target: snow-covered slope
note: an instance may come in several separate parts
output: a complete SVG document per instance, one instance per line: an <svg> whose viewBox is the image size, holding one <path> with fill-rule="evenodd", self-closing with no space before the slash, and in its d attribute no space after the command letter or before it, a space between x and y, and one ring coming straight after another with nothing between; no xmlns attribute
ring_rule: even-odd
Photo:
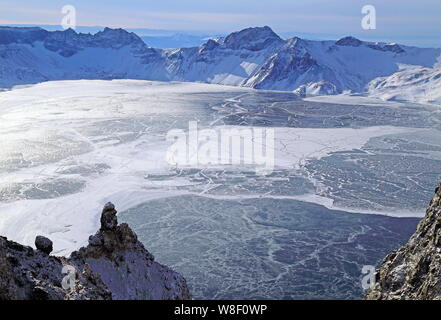
<svg viewBox="0 0 441 320"><path fill-rule="evenodd" d="M421 103L441 103L441 67L433 68L427 68L416 66L405 66L402 70L387 77L378 78L370 82L368 86L368 92L370 96L377 97L384 100L411 101Z"/></svg>
<svg viewBox="0 0 441 320"><path fill-rule="evenodd" d="M0 27L0 87L8 87L19 84L34 83L51 80L80 79L104 79L127 78L137 79L152 78L160 80L165 80L163 71L161 74L162 65L155 65L154 61L158 61L161 56L161 51L149 48L144 43L139 37L122 29L113 29L107 28L93 35L87 34L78 34L72 30L49 32L39 28L18 28Z"/></svg>
<svg viewBox="0 0 441 320"><path fill-rule="evenodd" d="M125 78L167 81L171 80L203 82L275 90L295 91L302 94L334 94L349 90L362 93L368 83L378 77L385 77L399 71L399 65L404 64L432 68L441 54L441 49L425 49L392 44L365 42L349 37L334 41L313 41L296 38L284 40L272 31L268 26L245 29L231 34L224 38L210 40L198 47L167 50L149 48L136 34L120 29L106 29L93 35L89 34L78 34L72 30L49 32L39 28L22 28L0 27L0 87L10 87L14 85L40 82L50 80L73 79L106 79Z"/></svg>
<svg viewBox="0 0 441 320"><path fill-rule="evenodd" d="M222 84L247 86L260 89L281 90L304 90L308 93L321 93L332 94L350 90L357 92L364 91L366 84L377 77L386 76L398 71L400 64L411 64L432 67L441 53L441 49L424 49L390 44L365 42L349 37L334 41L311 41L298 38L283 40L268 27L246 29L232 34L225 38L217 41L210 40L201 47L166 51L167 69L172 79L184 81L199 81Z"/></svg>

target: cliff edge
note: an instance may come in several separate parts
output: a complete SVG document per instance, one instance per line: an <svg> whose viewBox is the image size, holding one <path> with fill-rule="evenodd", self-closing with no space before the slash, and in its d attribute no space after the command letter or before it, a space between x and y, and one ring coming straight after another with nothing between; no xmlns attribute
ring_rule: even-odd
<svg viewBox="0 0 441 320"><path fill-rule="evenodd" d="M431 201L423 219L418 225L417 229L406 245L386 256L376 274L375 285L365 294L365 299L374 300L408 299L417 300L426 300L441 299L441 184L435 189L435 195Z"/></svg>
<svg viewBox="0 0 441 320"><path fill-rule="evenodd" d="M118 225L114 204L109 203L104 206L101 217L101 227L94 235L90 236L88 245L72 253L69 258L51 256L52 243L49 239L39 236L35 239L37 250L8 240L0 236L0 300L100 300L153 299L157 300L168 299L192 299L184 278L170 268L155 261L153 255L138 241L137 236L126 223Z"/></svg>

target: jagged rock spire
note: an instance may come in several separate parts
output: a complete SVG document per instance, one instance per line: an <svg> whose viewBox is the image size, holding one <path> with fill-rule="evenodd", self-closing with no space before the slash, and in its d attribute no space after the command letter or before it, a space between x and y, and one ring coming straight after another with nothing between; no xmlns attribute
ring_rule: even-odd
<svg viewBox="0 0 441 320"><path fill-rule="evenodd" d="M117 218L116 216L117 212L114 205L110 202L109 202L107 203L106 203L102 211L101 219L101 230L113 230L117 227L118 223Z"/></svg>

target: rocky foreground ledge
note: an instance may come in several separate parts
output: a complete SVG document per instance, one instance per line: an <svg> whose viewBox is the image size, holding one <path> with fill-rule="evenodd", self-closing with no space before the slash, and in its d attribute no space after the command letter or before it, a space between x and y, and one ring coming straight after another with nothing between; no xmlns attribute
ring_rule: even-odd
<svg viewBox="0 0 441 320"><path fill-rule="evenodd" d="M101 217L101 227L94 236L90 236L88 245L72 253L69 258L51 256L52 243L49 239L39 236L35 239L37 250L8 240L0 236L0 300L33 299L42 300L82 300L97 299L101 300L124 299L191 299L188 287L184 278L170 268L155 262L152 254L148 252L138 240L136 235L126 223L118 225L114 204L108 203L104 207Z"/></svg>
<svg viewBox="0 0 441 320"><path fill-rule="evenodd" d="M441 300L441 184L435 189L435 195L429 205L424 218L419 224L415 233L410 239L407 244L390 254L385 258L376 274L376 283L366 294L365 299L378 300L402 299L435 300Z"/></svg>

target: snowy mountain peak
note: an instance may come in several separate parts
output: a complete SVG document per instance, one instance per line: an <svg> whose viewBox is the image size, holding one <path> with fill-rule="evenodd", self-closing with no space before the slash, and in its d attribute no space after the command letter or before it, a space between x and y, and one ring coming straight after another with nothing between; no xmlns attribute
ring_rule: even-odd
<svg viewBox="0 0 441 320"><path fill-rule="evenodd" d="M240 49L244 49L252 51L258 51L266 48L272 45L277 44L282 44L283 40L268 26L262 27L256 27L244 29L240 31L232 33L224 39L223 44L227 48L235 50Z"/></svg>
<svg viewBox="0 0 441 320"><path fill-rule="evenodd" d="M30 44L36 41L41 41L45 39L49 32L41 28L37 27L16 27L0 26L0 45L5 44L3 45L14 43L25 43Z"/></svg>
<svg viewBox="0 0 441 320"><path fill-rule="evenodd" d="M67 29L66 28L63 32L65 33L63 34L70 35L77 35L77 33L74 29L70 28Z"/></svg>
<svg viewBox="0 0 441 320"><path fill-rule="evenodd" d="M70 28L63 31L56 31L50 32L38 27L0 27L0 44L6 45L14 43L19 44L33 44L36 42L43 42L46 49L57 52L63 56L71 56L86 47L97 47L120 48L127 45L136 46L145 46L144 42L134 33L130 33L123 29L115 29L107 28L93 35L89 34L78 33L74 30Z"/></svg>
<svg viewBox="0 0 441 320"><path fill-rule="evenodd" d="M129 32L121 28L115 29L110 28L106 27L104 30L97 33L93 36L98 40L111 40L119 43L120 44L126 44L143 42L135 33L131 32Z"/></svg>
<svg viewBox="0 0 441 320"><path fill-rule="evenodd" d="M335 43L336 45L343 46L347 46L358 47L364 43L360 40L356 38L351 36L347 36L347 37L342 38Z"/></svg>
<svg viewBox="0 0 441 320"><path fill-rule="evenodd" d="M44 40L44 44L45 48L51 51L58 52L61 56L69 57L88 47L118 49L127 46L135 46L141 48L147 47L146 46L143 41L134 33L130 33L123 29L115 29L107 28L93 35L89 34L78 33L69 28L69 29L62 31L56 31L48 33Z"/></svg>
<svg viewBox="0 0 441 320"><path fill-rule="evenodd" d="M208 41L199 47L198 54L199 55L203 54L204 52L213 50L218 47L220 46L220 44L219 42L212 39L209 39Z"/></svg>

